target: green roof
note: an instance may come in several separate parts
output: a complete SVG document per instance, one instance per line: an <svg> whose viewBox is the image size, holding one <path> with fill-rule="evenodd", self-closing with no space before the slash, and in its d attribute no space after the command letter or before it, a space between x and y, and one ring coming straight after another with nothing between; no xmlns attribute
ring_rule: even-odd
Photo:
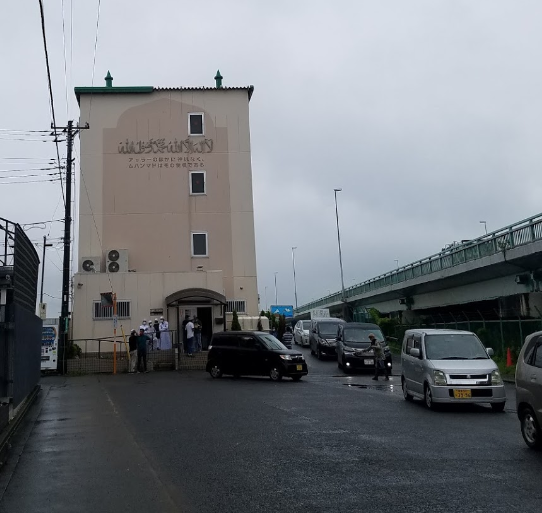
<svg viewBox="0 0 542 513"><path fill-rule="evenodd" d="M143 86L109 87L111 86L91 87L75 87L74 90L78 103L80 100L80 96L87 94L146 94L151 93L154 91L171 91L175 90L180 91L206 91L208 90L219 91L242 90L247 91L249 99L250 100L254 90L254 86L251 86L244 87L222 87L218 88L214 87L163 87Z"/></svg>

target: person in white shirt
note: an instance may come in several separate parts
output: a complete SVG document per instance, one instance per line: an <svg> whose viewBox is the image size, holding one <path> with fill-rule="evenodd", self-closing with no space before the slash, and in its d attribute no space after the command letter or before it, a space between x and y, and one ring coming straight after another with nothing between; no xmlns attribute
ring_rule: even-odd
<svg viewBox="0 0 542 513"><path fill-rule="evenodd" d="M143 330L145 332L147 331L147 327L148 328L146 319L143 319L141 326L140 324L139 330Z"/></svg>
<svg viewBox="0 0 542 513"><path fill-rule="evenodd" d="M159 325L160 339L160 346L162 350L166 350L171 349L171 339L169 331L169 326L168 321L161 317Z"/></svg>
<svg viewBox="0 0 542 513"><path fill-rule="evenodd" d="M194 347L194 325L192 321L193 320L189 320L185 327L187 338L187 356L189 357L193 357Z"/></svg>

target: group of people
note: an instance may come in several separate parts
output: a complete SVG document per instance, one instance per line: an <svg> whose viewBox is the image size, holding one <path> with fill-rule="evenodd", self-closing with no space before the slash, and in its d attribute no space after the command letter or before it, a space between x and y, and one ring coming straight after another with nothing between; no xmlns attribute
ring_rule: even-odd
<svg viewBox="0 0 542 513"><path fill-rule="evenodd" d="M199 319L195 316L192 320L189 315L186 315L182 324L183 328L183 339L184 351L188 357L193 357L194 353L202 351L202 341L201 337L202 331L202 325Z"/></svg>
<svg viewBox="0 0 542 513"><path fill-rule="evenodd" d="M149 350L153 351L156 345L157 350L164 350L171 349L171 340L168 321L161 317L160 322L155 318L154 323L150 320L143 319L141 326L139 327L139 331L143 330L145 335L149 336L149 343L148 341Z"/></svg>
<svg viewBox="0 0 542 513"><path fill-rule="evenodd" d="M143 372L147 373L147 349L154 350L154 345L156 342L156 350L162 350L171 349L171 339L168 321L161 317L159 323L157 318L153 323L144 319L139 329L139 334L134 328L131 332L129 339L130 363L129 373L135 373L137 368L137 373Z"/></svg>

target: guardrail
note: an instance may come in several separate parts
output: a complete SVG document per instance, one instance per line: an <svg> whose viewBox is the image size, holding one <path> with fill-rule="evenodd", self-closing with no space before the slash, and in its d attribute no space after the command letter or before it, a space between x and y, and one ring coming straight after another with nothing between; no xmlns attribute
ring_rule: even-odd
<svg viewBox="0 0 542 513"><path fill-rule="evenodd" d="M542 239L542 213L518 222L475 239L453 246L438 253L399 268L345 289L345 300L359 295L447 269L471 261L476 260L520 246L528 244ZM333 303L342 302L342 294L340 291L301 306L295 310L296 314Z"/></svg>

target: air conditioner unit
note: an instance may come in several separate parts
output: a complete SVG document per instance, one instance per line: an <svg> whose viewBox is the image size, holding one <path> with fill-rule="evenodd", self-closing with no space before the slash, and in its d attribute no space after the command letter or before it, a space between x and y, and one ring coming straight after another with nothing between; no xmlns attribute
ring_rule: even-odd
<svg viewBox="0 0 542 513"><path fill-rule="evenodd" d="M89 274L92 273L98 273L102 272L101 265L101 261L102 261L101 257L97 256L92 256L88 257L80 257L80 264L79 269L81 273Z"/></svg>
<svg viewBox="0 0 542 513"><path fill-rule="evenodd" d="M112 249L107 252L106 257L106 268L107 272L113 273L120 272L128 272L128 250L124 249Z"/></svg>

